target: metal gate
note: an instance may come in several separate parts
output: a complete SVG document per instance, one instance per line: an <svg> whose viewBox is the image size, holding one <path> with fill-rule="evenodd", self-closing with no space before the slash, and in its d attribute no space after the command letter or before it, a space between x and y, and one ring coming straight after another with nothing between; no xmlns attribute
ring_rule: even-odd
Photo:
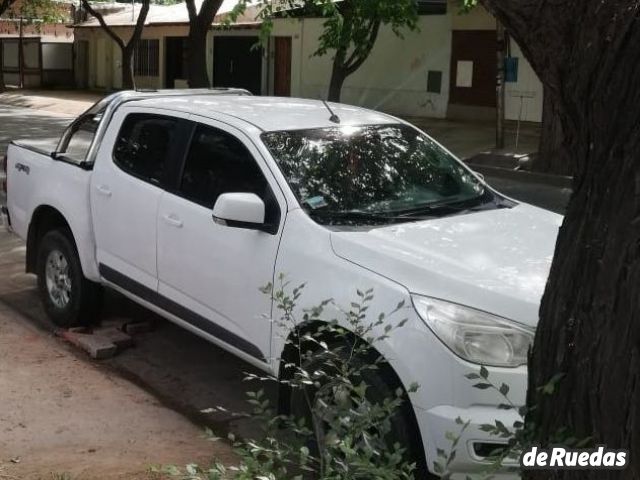
<svg viewBox="0 0 640 480"><path fill-rule="evenodd" d="M24 37L21 42L19 37L2 37L0 41L0 53L1 65L5 84L27 88L33 88L53 86L60 86L70 88L74 86L73 52L73 44L66 42L50 42L44 41L39 37ZM22 63L20 60L22 51Z"/></svg>
<svg viewBox="0 0 640 480"><path fill-rule="evenodd" d="M40 37L27 37L23 38L21 43L19 38L7 37L1 39L2 61L2 70L4 77L5 85L23 86L27 88L39 87L41 84L41 77L42 63ZM20 61L21 53L23 61Z"/></svg>

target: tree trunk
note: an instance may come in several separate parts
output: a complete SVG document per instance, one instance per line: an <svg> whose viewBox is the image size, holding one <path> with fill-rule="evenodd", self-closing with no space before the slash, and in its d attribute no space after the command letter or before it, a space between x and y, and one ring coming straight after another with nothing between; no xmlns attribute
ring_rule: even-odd
<svg viewBox="0 0 640 480"><path fill-rule="evenodd" d="M2 71L2 67L0 64L0 92L4 92L6 90L6 86L4 80L4 76Z"/></svg>
<svg viewBox="0 0 640 480"><path fill-rule="evenodd" d="M207 69L207 50L206 46L207 28L196 23L191 25L188 40L188 83L190 88L209 88L211 85Z"/></svg>
<svg viewBox="0 0 640 480"><path fill-rule="evenodd" d="M569 158L574 148L582 158L589 158L590 166L575 182L575 189L558 239L554 261L540 313L541 318L530 363L528 406L537 408L528 415L527 422L535 428L537 441L548 445L558 430L568 428L568 435L580 439L593 438L592 444L631 450L631 465L626 472L529 472L525 479L640 479L640 388L640 162L638 157L640 134L637 124L618 125L624 133L612 143L596 138L600 122L616 123L616 109L607 115L598 115L596 122L583 130L568 130L562 151ZM554 395L543 395L536 389L558 373L565 374ZM588 152L592 141L595 148Z"/></svg>
<svg viewBox="0 0 640 480"><path fill-rule="evenodd" d="M341 67L335 64L335 60L333 66L328 95L328 100L332 102L341 102L341 93L343 85L347 77L346 71Z"/></svg>
<svg viewBox="0 0 640 480"><path fill-rule="evenodd" d="M550 445L559 431L579 439L591 438L591 443L630 450L630 463L625 471L586 470L525 471L525 479L569 479L573 480L640 479L640 290L640 108L640 25L637 21L640 6L636 0L568 0L561 2L515 2L511 0L481 0L498 18L514 37L545 86L547 99L554 106L562 128L563 140L559 146L574 172L574 190L557 242L553 263L540 310L540 319L529 365L528 407L533 407L526 420L539 444ZM538 388L558 373L565 374L552 394L545 394Z"/></svg>
<svg viewBox="0 0 640 480"><path fill-rule="evenodd" d="M564 138L560 116L556 105L552 102L549 94L545 94L543 102L543 113L541 137L538 152L532 166L534 170L543 173L548 173L562 175L571 175L570 163L570 159L566 151L563 147Z"/></svg>
<svg viewBox="0 0 640 480"><path fill-rule="evenodd" d="M497 44L496 54L497 66L496 91L496 149L505 149L505 143L504 127L505 119L505 68L506 46L506 36L503 25L498 21L496 30L497 36L496 40Z"/></svg>
<svg viewBox="0 0 640 480"><path fill-rule="evenodd" d="M133 63L133 55L134 51L133 48L126 48L122 50L122 89L130 90L135 88L134 70Z"/></svg>

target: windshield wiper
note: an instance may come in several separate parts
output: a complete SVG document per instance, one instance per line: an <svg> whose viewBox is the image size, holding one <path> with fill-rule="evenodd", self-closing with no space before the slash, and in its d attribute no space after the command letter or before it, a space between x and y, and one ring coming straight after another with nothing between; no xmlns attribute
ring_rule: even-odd
<svg viewBox="0 0 640 480"><path fill-rule="evenodd" d="M440 202L434 202L418 206L414 208L401 211L391 212L395 215L402 217L409 217L429 215L436 216L439 214L446 214L451 212L462 213L485 210L489 207L498 208L511 208L515 204L495 195L488 198L486 194L468 199Z"/></svg>
<svg viewBox="0 0 640 480"><path fill-rule="evenodd" d="M412 221L406 217L394 215L388 215L384 213L374 213L355 211L351 211L309 210L308 213L311 216L330 221L336 221L348 223L355 223L368 222L385 224L386 223L394 223Z"/></svg>

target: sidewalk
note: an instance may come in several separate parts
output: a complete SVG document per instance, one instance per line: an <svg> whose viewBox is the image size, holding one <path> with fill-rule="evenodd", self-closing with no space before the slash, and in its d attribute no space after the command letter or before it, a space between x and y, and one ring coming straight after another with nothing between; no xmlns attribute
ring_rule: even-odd
<svg viewBox="0 0 640 480"><path fill-rule="evenodd" d="M423 130L460 158L464 160L481 153L492 153L497 155L528 154L537 151L540 135L540 125L533 123L521 123L519 134L517 122L509 121L505 122L505 148L499 151L494 148L496 143L495 122L489 121L465 121L416 117L404 118Z"/></svg>
<svg viewBox="0 0 640 480"><path fill-rule="evenodd" d="M0 94L0 106L25 107L69 116L78 116L99 100L105 96L101 93L76 90L28 90L10 89L5 92Z"/></svg>
<svg viewBox="0 0 640 480"><path fill-rule="evenodd" d="M13 257L25 247L17 238L2 232L0 236L0 264L3 268L0 284L0 404L0 479L40 480L67 477L74 480L158 479L147 471L151 465L171 464L184 465L195 461L207 466L215 456L228 465L234 463L235 457L230 446L224 441L213 443L204 438L202 429L159 402L157 398L115 373L102 362L91 361L6 304L34 293L35 279L23 273L23 264L12 262Z"/></svg>

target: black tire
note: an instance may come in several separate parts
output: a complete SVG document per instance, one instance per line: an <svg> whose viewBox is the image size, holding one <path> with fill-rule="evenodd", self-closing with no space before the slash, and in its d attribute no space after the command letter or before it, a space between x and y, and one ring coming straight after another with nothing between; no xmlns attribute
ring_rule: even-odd
<svg viewBox="0 0 640 480"><path fill-rule="evenodd" d="M76 248L69 230L51 230L44 235L38 245L37 264L38 289L45 310L48 316L56 326L67 328L88 325L94 322L101 308L102 296L102 287L84 277ZM50 268L49 285L47 277L47 264L50 260L53 266ZM57 260L57 265L66 265L66 268L60 269L55 266ZM56 274L62 271L67 273Z"/></svg>
<svg viewBox="0 0 640 480"><path fill-rule="evenodd" d="M386 440L389 445L398 443L406 449L405 460L416 465L413 477L417 480L435 480L439 478L429 473L426 463L423 445L413 408L405 392L405 400L402 406L391 419L391 432ZM367 391L368 399L374 404L382 404L386 398L395 398L396 391L401 385L390 365L383 362L378 369L362 369L361 377L369 387ZM311 413L302 391L296 388L288 388L289 402L288 409L291 414L298 418L307 418L307 425L311 425ZM378 354L372 351L366 358L357 358L350 361L364 364L371 364L378 358ZM335 351L348 352L350 348L344 349L344 343L339 342L329 342L329 349ZM322 368L321 360L314 360L304 367L307 371L311 372ZM307 445L313 453L318 454L317 445Z"/></svg>

